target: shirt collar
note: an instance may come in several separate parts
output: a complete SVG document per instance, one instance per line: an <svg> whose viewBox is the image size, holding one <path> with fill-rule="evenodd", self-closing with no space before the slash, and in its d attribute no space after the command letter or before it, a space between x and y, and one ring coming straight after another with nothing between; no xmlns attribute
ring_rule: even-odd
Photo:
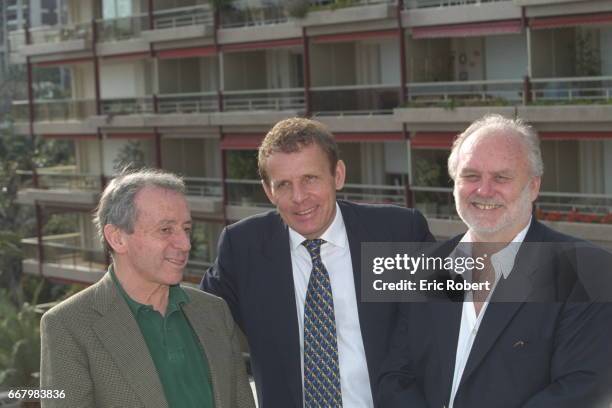
<svg viewBox="0 0 612 408"><path fill-rule="evenodd" d="M491 256L491 263L495 271L496 277L502 276L507 279L513 268L516 255L521 244L524 240L526 236L532 221L532 217L530 217L529 221L525 227L513 238L510 244ZM462 248L456 247L451 256L471 256L471 244L472 240L469 231L461 238L460 243L468 243L462 246Z"/></svg>
<svg viewBox="0 0 612 408"><path fill-rule="evenodd" d="M181 287L177 283L177 285L170 286L168 304L166 314L167 315L173 311L178 310L181 305L189 303L189 297ZM112 264L109 267L109 272L116 287L116 288L125 300L133 314L137 316L140 310L144 308L150 308L151 306L140 303L131 298L122 286L121 283L117 277Z"/></svg>
<svg viewBox="0 0 612 408"><path fill-rule="evenodd" d="M348 245L348 241L345 224L343 220L342 214L338 204L336 202L334 219L330 225L326 230L319 238L320 238L333 245L344 248ZM291 250L294 251L307 239L289 226L289 237Z"/></svg>

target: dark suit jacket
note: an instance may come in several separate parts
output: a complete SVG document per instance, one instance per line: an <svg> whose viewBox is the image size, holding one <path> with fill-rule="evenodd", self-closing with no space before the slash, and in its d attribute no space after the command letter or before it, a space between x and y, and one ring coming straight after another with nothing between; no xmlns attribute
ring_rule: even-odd
<svg viewBox="0 0 612 408"><path fill-rule="evenodd" d="M612 390L611 374L612 366L612 305L607 303L592 303L578 276L574 250L577 240L554 231L534 220L517 255L515 265L508 279L499 282L491 299L514 299L512 303L492 301L488 306L475 340L454 401L454 408L573 408L608 407ZM462 298L444 301L404 304L400 308L401 319L394 337L392 349L385 362L379 384L379 407L441 408L449 405L462 310ZM459 241L460 236L446 244L442 252L449 253ZM528 243L547 242L560 244L546 246ZM602 271L610 272L610 265L600 265Z"/></svg>
<svg viewBox="0 0 612 408"><path fill-rule="evenodd" d="M252 368L257 388L259 407L285 408L302 406L302 383L299 335L290 250L288 228L275 210L265 214L249 218L225 228L220 237L218 258L203 279L201 287L225 299L229 306L235 319L246 335L250 348ZM359 318L371 385L375 396L375 387L379 367L388 349L391 334L396 321L397 305L392 303L365 303L360 301L361 283L361 242L418 241L433 240L423 216L415 210L391 206L354 204L349 202L339 201L348 236L355 282Z"/></svg>

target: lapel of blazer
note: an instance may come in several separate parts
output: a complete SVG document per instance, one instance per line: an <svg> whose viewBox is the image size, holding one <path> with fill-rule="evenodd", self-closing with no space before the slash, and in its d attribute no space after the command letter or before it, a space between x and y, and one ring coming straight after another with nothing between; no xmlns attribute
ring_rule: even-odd
<svg viewBox="0 0 612 408"><path fill-rule="evenodd" d="M107 272L97 285L94 302L94 306L101 316L93 327L96 334L108 353L112 356L124 379L131 387L146 407L167 407L166 399L156 369L138 325L126 302L116 290L111 275Z"/></svg>
<svg viewBox="0 0 612 408"><path fill-rule="evenodd" d="M262 279L266 288L266 292L273 295L261 297L262 307L270 317L270 323L266 328L270 340L277 343L277 349L286 372L284 377L294 399L295 407L301 407L303 399L302 388L302 372L301 368L299 327L297 317L294 283L293 279L288 227L284 223L278 214L271 219L268 234L262 234L262 242L263 264L257 266L258 272L262 274ZM274 358L272 355L265 358Z"/></svg>
<svg viewBox="0 0 612 408"><path fill-rule="evenodd" d="M233 388L232 384L228 384L221 381L218 373L227 369L227 367L233 364L233 361L224 361L224 353L219 352L220 341L229 341L227 339L220 337L211 323L211 319L222 319L221 309L215 310L208 304L204 301L200 301L187 293L191 301L186 304L182 308L191 326L199 339L205 357L208 365L215 403L215 408L221 408L230 407L231 401L228 399ZM219 314L217 316L210 318L213 313Z"/></svg>
<svg viewBox="0 0 612 408"><path fill-rule="evenodd" d="M490 351L501 334L513 317L519 310L532 292L533 286L533 275L538 268L542 259L538 246L521 245L515 259L515 263L508 279L500 280L492 296L492 301L488 306L471 351L460 383L463 384L476 369L486 355ZM533 220L526 236L524 242L539 242L541 238L540 224Z"/></svg>
<svg viewBox="0 0 612 408"><path fill-rule="evenodd" d="M449 398L453 380L456 355L456 347L458 340L460 325L463 302L463 294L451 293L442 294L434 293L435 298L430 300L427 308L421 309L430 311L431 315L425 316L423 321L430 321L434 328L436 334L437 352L439 360L439 372L440 390L446 390L447 394L439 396L440 401L446 402ZM448 256L454 249L461 238L461 235L450 240L433 245L429 250L428 256L444 258ZM436 270L431 278L441 281L445 281L452 278L450 269Z"/></svg>

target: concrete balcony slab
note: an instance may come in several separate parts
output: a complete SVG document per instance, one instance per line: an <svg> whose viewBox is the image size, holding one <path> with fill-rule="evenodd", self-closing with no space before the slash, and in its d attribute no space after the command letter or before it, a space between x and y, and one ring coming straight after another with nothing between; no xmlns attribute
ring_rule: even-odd
<svg viewBox="0 0 612 408"><path fill-rule="evenodd" d="M42 267L42 273L45 278L54 279L65 281L85 283L89 284L97 282L106 272L106 269L99 268L101 269L78 265L67 265L43 262ZM39 275L40 271L39 261L31 259L27 259L22 262L23 272L30 275Z"/></svg>
<svg viewBox="0 0 612 408"><path fill-rule="evenodd" d="M339 8L335 10L325 10L309 12L304 19L298 19L294 20L296 25L308 27L326 25L333 25L349 23L366 22L376 20L382 20L394 18L396 9L395 5L387 3L383 3L364 6Z"/></svg>
<svg viewBox="0 0 612 408"><path fill-rule="evenodd" d="M299 38L303 35L301 28L292 23L284 23L280 24L261 25L232 28L225 28L218 31L218 42L223 45L241 43L257 42L277 40L282 40L294 38Z"/></svg>
<svg viewBox="0 0 612 408"><path fill-rule="evenodd" d="M449 7L436 7L417 9L411 9L407 10L402 13L403 25L406 27L413 27L443 25L482 22L486 22L521 18L521 8L516 6L512 1L498 1L496 2L460 5Z"/></svg>
<svg viewBox="0 0 612 408"><path fill-rule="evenodd" d="M62 206L77 207L92 208L96 206L99 198L99 192L93 191L86 191L70 189L44 189L28 188L23 190L18 191L17 202L21 204L33 205L37 202L47 203Z"/></svg>
<svg viewBox="0 0 612 408"><path fill-rule="evenodd" d="M19 48L19 53L25 57L52 54L63 54L77 52L90 51L92 47L91 41L86 39L76 39L72 40L59 42L43 43L24 45Z"/></svg>
<svg viewBox="0 0 612 408"><path fill-rule="evenodd" d="M192 26L174 27L159 29L142 31L141 36L145 41L152 42L160 42L191 39L206 37L211 37L214 33L214 27L209 25L190 25Z"/></svg>

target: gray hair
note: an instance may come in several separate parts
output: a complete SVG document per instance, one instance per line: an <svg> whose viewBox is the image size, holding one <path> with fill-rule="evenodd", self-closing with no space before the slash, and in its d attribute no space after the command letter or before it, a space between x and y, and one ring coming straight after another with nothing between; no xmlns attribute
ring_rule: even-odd
<svg viewBox="0 0 612 408"><path fill-rule="evenodd" d="M142 169L134 172L124 173L117 176L107 185L102 194L94 216L93 222L97 229L99 237L106 250L112 253L112 249L104 236L103 230L106 225L113 225L130 234L134 232L134 226L138 215L135 203L135 197L139 191L146 187L154 187L176 192L184 195L186 190L183 180L174 174L154 169Z"/></svg>
<svg viewBox="0 0 612 408"><path fill-rule="evenodd" d="M457 173L457 169L459 162L459 151L463 144L469 136L484 128L490 129L493 131L510 131L521 140L527 151L527 157L531 170L532 176L542 176L544 168L540 146L540 141L536 131L529 125L519 118L514 119L510 119L497 114L488 114L472 123L464 132L458 135L453 144L448 160L448 171L451 178L455 180Z"/></svg>

